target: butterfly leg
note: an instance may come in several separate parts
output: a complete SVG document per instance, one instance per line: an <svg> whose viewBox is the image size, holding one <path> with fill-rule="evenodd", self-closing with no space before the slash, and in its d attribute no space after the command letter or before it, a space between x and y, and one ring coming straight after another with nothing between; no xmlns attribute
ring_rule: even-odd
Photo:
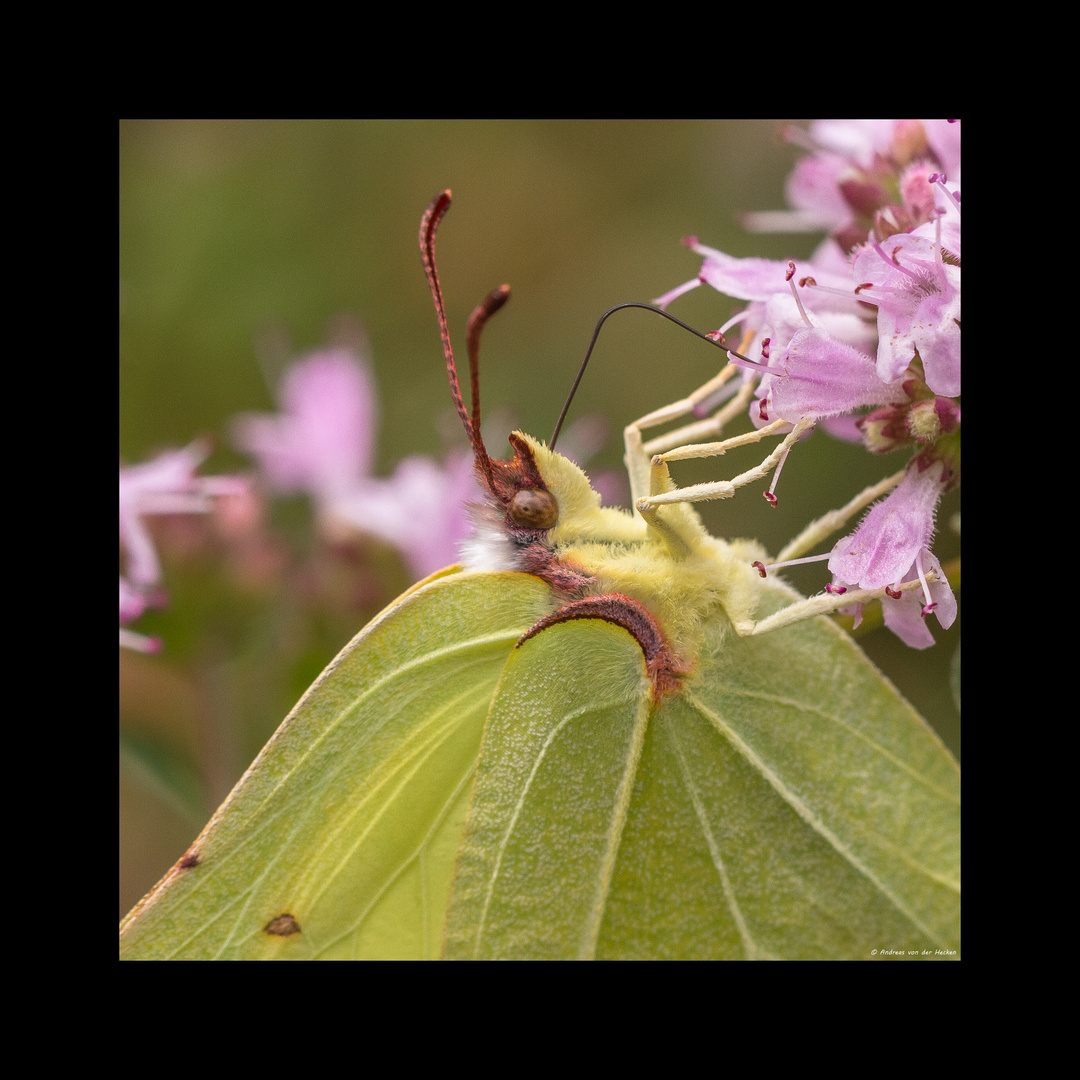
<svg viewBox="0 0 1080 1080"><path fill-rule="evenodd" d="M647 511L655 510L659 506L672 503L705 501L732 497L739 488L763 478L780 463L799 437L813 425L813 420L804 419L799 421L771 453L757 466L738 475L730 480L712 482L665 490L657 475L657 470L662 470L662 476L667 476L667 460L677 460L681 456L712 456L724 450L695 454L680 455L678 450L654 456L651 463L654 476L650 483L650 491L647 497L636 500L637 509L648 519ZM688 446L687 451L697 450Z"/></svg>
<svg viewBox="0 0 1080 1080"><path fill-rule="evenodd" d="M899 597L899 593L921 585L918 580L901 584L898 588L881 588L873 590L851 590L827 593L797 602L759 622L735 620L737 632L742 636L757 635L854 604L860 604L889 595L895 599ZM755 564L762 576L775 565L786 565L793 561L799 561L800 557L830 535L840 529L856 514L896 486L906 473L901 471L865 489L841 508L831 511L809 525L793 540L783 548L774 562L766 565Z"/></svg>
<svg viewBox="0 0 1080 1080"><path fill-rule="evenodd" d="M686 397L652 412L628 425L624 432L626 454L625 461L630 476L634 502L648 492L649 461L653 454L696 440L718 436L729 421L743 412L748 405L753 392L753 385L748 383L739 388L715 416L692 423L645 443L642 436L644 430L689 415L701 416L710 410L710 400L725 392L726 384L740 372L735 366L729 364L722 369L719 374Z"/></svg>
<svg viewBox="0 0 1080 1080"><path fill-rule="evenodd" d="M734 621L735 629L740 636L755 636L773 631L804 620L831 613L843 607L854 604L864 604L872 600L884 598L887 594L895 599L898 594L922 587L922 583L918 578L903 583L894 588L889 586L877 589L849 590L842 594L824 594L796 602L759 621ZM926 575L928 583L934 580L936 576L931 572Z"/></svg>
<svg viewBox="0 0 1080 1080"><path fill-rule="evenodd" d="M645 453L652 453L666 462L720 456L724 455L729 449L756 443L773 434L779 433L791 426L787 421L780 419L761 428L721 441L700 443L684 445L680 444L668 450L653 450L654 444L662 440L653 440L643 446Z"/></svg>
<svg viewBox="0 0 1080 1080"><path fill-rule="evenodd" d="M746 383L713 415L675 429L651 440L644 445L648 454L660 453L688 443L718 437L729 422L745 412L753 395L753 384ZM691 397L648 415L637 422L640 428L651 427L690 413L698 414L700 403L694 400L696 394L710 390L712 383L707 383Z"/></svg>

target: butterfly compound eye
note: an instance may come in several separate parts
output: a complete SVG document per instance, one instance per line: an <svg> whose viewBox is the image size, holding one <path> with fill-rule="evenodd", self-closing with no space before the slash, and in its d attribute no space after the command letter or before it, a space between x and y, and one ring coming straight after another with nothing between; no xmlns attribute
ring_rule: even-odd
<svg viewBox="0 0 1080 1080"><path fill-rule="evenodd" d="M539 489L521 489L515 493L508 507L509 515L515 523L525 528L541 530L547 530L554 526L558 519L558 509L554 498L546 491Z"/></svg>

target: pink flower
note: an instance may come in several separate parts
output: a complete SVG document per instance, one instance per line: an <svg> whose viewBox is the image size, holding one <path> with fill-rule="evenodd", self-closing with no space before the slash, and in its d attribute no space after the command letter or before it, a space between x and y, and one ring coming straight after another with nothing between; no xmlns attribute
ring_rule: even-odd
<svg viewBox="0 0 1080 1080"><path fill-rule="evenodd" d="M846 254L874 233L880 240L897 232L907 232L927 221L934 208L934 196L928 191L927 176L940 169L955 182L960 176L960 126L943 120L830 120L814 122L807 131L791 125L785 130L788 141L812 152L798 162L785 191L793 210L747 213L741 219L749 231L772 232L832 231L829 247Z"/></svg>
<svg viewBox="0 0 1080 1080"><path fill-rule="evenodd" d="M281 414L247 414L237 417L233 427L236 444L257 459L270 486L281 492L307 491L322 507L349 493L369 474L373 466L377 417L376 394L370 366L360 361L350 350L343 348L314 353L290 367L283 378L279 391Z"/></svg>
<svg viewBox="0 0 1080 1080"><path fill-rule="evenodd" d="M160 562L143 518L157 514L205 513L211 510L214 496L245 493L247 489L242 480L228 476L198 477L194 472L210 452L206 442L196 441L184 449L164 452L147 463L119 469L119 530L121 547L125 554L125 574L120 576L120 625L135 621L147 607L164 606L164 595L158 587L162 578ZM144 651L157 651L161 643L130 631L121 630L121 644Z"/></svg>
<svg viewBox="0 0 1080 1080"><path fill-rule="evenodd" d="M942 463L936 463L921 472L917 465L910 467L903 480L887 497L873 506L854 533L835 544L829 562L829 569L839 581L865 589L876 589L900 584L911 571L919 554L928 548L934 531L934 521L937 503L944 491Z"/></svg>
<svg viewBox="0 0 1080 1080"><path fill-rule="evenodd" d="M476 483L471 455L452 455L443 466L426 457L414 456L402 459L389 479L368 479L357 485L351 493L338 500L331 509L332 520L347 523L354 528L378 537L398 549L414 577L419 579L458 560L458 545L471 531L472 526L466 508L467 501L479 501L480 493Z"/></svg>
<svg viewBox="0 0 1080 1080"><path fill-rule="evenodd" d="M258 460L269 483L280 491L305 491L314 498L323 528L331 532L343 525L376 536L398 549L414 576L420 578L457 560L457 545L472 529L465 508L466 501L480 498L470 458L458 454L442 465L418 455L401 461L390 479L372 478L377 416L374 381L369 365L346 348L315 353L291 366L283 380L280 395L283 413L272 415L249 414L236 418L233 434L238 445Z"/></svg>
<svg viewBox="0 0 1080 1080"><path fill-rule="evenodd" d="M147 636L125 629L125 625L136 620L148 606L154 606L152 602L122 576L119 577L119 642L121 646L145 653L154 653L160 651L162 644L160 638Z"/></svg>
<svg viewBox="0 0 1080 1080"><path fill-rule="evenodd" d="M960 307L960 267L943 262L940 243L915 234L893 235L884 245L872 242L854 260L854 275L860 282L860 296L878 306L879 343L877 357L877 373L885 382L901 377L917 351L923 362L926 383L934 393L950 397L961 394Z"/></svg>
<svg viewBox="0 0 1080 1080"><path fill-rule="evenodd" d="M783 274L773 273L770 278L780 282L779 290L764 302L753 302L746 315L754 334L749 348L751 364L732 356L732 362L761 376L755 395L759 402L750 412L756 426L781 418L793 424L804 418L834 417L867 406L897 403L906 397L898 381L890 385L879 379L874 359L867 352L876 345L875 327L859 314L853 297L836 288L794 288L795 264L787 262ZM750 284L747 277L734 275L728 284L731 289ZM813 277L814 284L820 285L816 275L804 275L801 280ZM758 270L746 268L756 278ZM747 265L752 260L733 260Z"/></svg>
<svg viewBox="0 0 1080 1080"><path fill-rule="evenodd" d="M654 302L664 309L677 297L703 284L708 284L718 292L736 299L751 301L767 301L778 295L787 296L790 261L759 258L738 258L699 243L696 237L689 237L683 244L703 258L702 268L697 277L663 295ZM840 274L828 266L803 264L802 273L811 273L819 284L850 292L850 276L847 265ZM845 306L848 311L854 311L854 304L849 300ZM835 302L825 301L827 306L836 308Z"/></svg>

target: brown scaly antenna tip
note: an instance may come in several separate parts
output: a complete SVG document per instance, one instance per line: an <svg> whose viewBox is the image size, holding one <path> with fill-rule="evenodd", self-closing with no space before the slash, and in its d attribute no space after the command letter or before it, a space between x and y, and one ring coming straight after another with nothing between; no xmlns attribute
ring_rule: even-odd
<svg viewBox="0 0 1080 1080"><path fill-rule="evenodd" d="M419 240L423 263L435 307L446 363L452 398L470 440L475 445L475 439L469 415L462 400L445 311L436 265L434 248L436 232L442 217L450 206L451 194L448 188L435 196L423 215L420 227Z"/></svg>
<svg viewBox="0 0 1080 1080"><path fill-rule="evenodd" d="M488 318L503 306L509 296L509 286L503 286L493 291L473 313L469 321L468 336L472 398L472 416L467 412L461 393L437 271L435 255L435 236L440 222L451 202L451 193L449 188L435 196L423 216L420 228L419 240L422 257L437 316L446 362L448 379L453 402L472 445L477 463L484 475L489 490L494 494L496 490L496 482L492 465L481 437L478 372L478 352L480 335Z"/></svg>

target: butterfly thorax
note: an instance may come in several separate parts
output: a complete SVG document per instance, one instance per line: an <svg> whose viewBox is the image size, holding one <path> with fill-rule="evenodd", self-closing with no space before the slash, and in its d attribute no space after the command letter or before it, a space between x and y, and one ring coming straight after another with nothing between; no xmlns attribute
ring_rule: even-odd
<svg viewBox="0 0 1080 1080"><path fill-rule="evenodd" d="M545 486L558 504L558 521L540 537L519 542L505 525L502 506L492 503L474 509L475 536L462 548L466 567L472 570L517 570L542 576L553 588L553 603L586 597L616 594L641 604L658 623L675 654L693 667L705 625L752 620L761 594L760 579L751 564L765 555L759 545L748 541L727 542L711 536L689 505L673 506L668 518L679 539L674 543L635 514L603 505L584 472L574 463L526 435L514 440L528 447Z"/></svg>

